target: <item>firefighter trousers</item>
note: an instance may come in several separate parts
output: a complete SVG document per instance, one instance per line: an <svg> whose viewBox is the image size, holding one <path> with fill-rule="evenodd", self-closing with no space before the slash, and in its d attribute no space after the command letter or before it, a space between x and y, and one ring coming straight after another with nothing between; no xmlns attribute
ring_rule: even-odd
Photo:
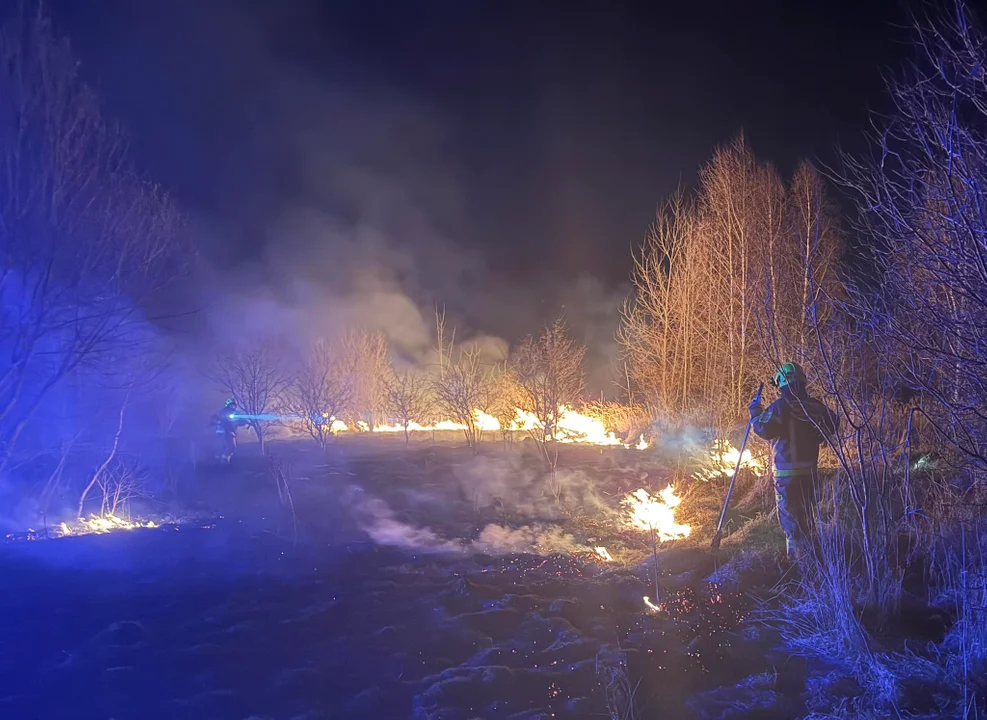
<svg viewBox="0 0 987 720"><path fill-rule="evenodd" d="M794 560L806 552L814 552L816 537L816 472L810 471L779 477L776 473L775 486L779 520L786 537L786 549L789 557Z"/></svg>

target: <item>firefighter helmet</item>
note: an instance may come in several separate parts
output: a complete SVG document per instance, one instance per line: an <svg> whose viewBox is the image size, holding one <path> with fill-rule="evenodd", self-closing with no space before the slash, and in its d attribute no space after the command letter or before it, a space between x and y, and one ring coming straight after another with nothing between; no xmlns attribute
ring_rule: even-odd
<svg viewBox="0 0 987 720"><path fill-rule="evenodd" d="M797 363L791 362L787 362L778 369L773 380L773 385L778 388L789 387L805 388L806 379L804 371Z"/></svg>

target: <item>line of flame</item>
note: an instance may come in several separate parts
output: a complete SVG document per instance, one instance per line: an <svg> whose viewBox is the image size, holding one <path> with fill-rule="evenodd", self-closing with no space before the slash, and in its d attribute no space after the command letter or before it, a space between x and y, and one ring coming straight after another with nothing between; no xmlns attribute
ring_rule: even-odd
<svg viewBox="0 0 987 720"><path fill-rule="evenodd" d="M65 522L60 523L59 528L60 536L91 534L104 534L116 530L129 530L139 528L155 528L159 526L152 521L128 521L111 514L105 514L100 516L92 515L88 518L79 518L77 524L72 526Z"/></svg>
<svg viewBox="0 0 987 720"><path fill-rule="evenodd" d="M568 406L562 406L557 426L559 443L574 444L578 443L605 446L615 446L645 450L649 446L642 433L635 445L624 443L611 432L607 431L603 422L598 418L579 412ZM405 433L405 426L397 424L379 424L371 428L366 422L358 421L354 429L333 416L330 427L333 433L359 432L390 433ZM515 407L515 416L508 427L508 431L536 431L543 426L534 413ZM408 432L462 431L466 429L466 425L450 420L442 420L433 424L423 424L413 421L407 427ZM484 432L496 432L502 429L501 422L495 417L481 410L475 410L473 414L477 428Z"/></svg>

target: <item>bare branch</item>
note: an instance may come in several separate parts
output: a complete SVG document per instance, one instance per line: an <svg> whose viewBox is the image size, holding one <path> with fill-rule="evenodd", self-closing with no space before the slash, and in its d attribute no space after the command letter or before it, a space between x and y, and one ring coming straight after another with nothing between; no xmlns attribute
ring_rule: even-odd
<svg viewBox="0 0 987 720"><path fill-rule="evenodd" d="M358 358L340 343L330 343L323 340L314 345L302 365L302 369L293 380L289 391L291 409L302 418L301 422L307 433L324 449L333 435L333 424L349 410L353 401L356 376L355 368Z"/></svg>
<svg viewBox="0 0 987 720"><path fill-rule="evenodd" d="M210 374L211 379L222 387L236 403L245 423L253 429L263 452L265 447L267 425L285 406L291 382L291 378L285 367L280 353L272 343L259 342L241 350L233 350L217 360Z"/></svg>

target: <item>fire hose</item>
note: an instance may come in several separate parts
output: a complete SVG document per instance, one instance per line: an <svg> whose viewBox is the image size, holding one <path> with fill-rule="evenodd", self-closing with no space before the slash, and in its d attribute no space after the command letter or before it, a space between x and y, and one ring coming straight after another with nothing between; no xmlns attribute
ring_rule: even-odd
<svg viewBox="0 0 987 720"><path fill-rule="evenodd" d="M717 527L711 542L711 551L718 551L723 535L723 527L732 493L743 461L744 453L754 419L753 417L747 422L745 433L740 448L736 466L727 492ZM752 405L759 403L763 389L763 383L760 383Z"/></svg>

